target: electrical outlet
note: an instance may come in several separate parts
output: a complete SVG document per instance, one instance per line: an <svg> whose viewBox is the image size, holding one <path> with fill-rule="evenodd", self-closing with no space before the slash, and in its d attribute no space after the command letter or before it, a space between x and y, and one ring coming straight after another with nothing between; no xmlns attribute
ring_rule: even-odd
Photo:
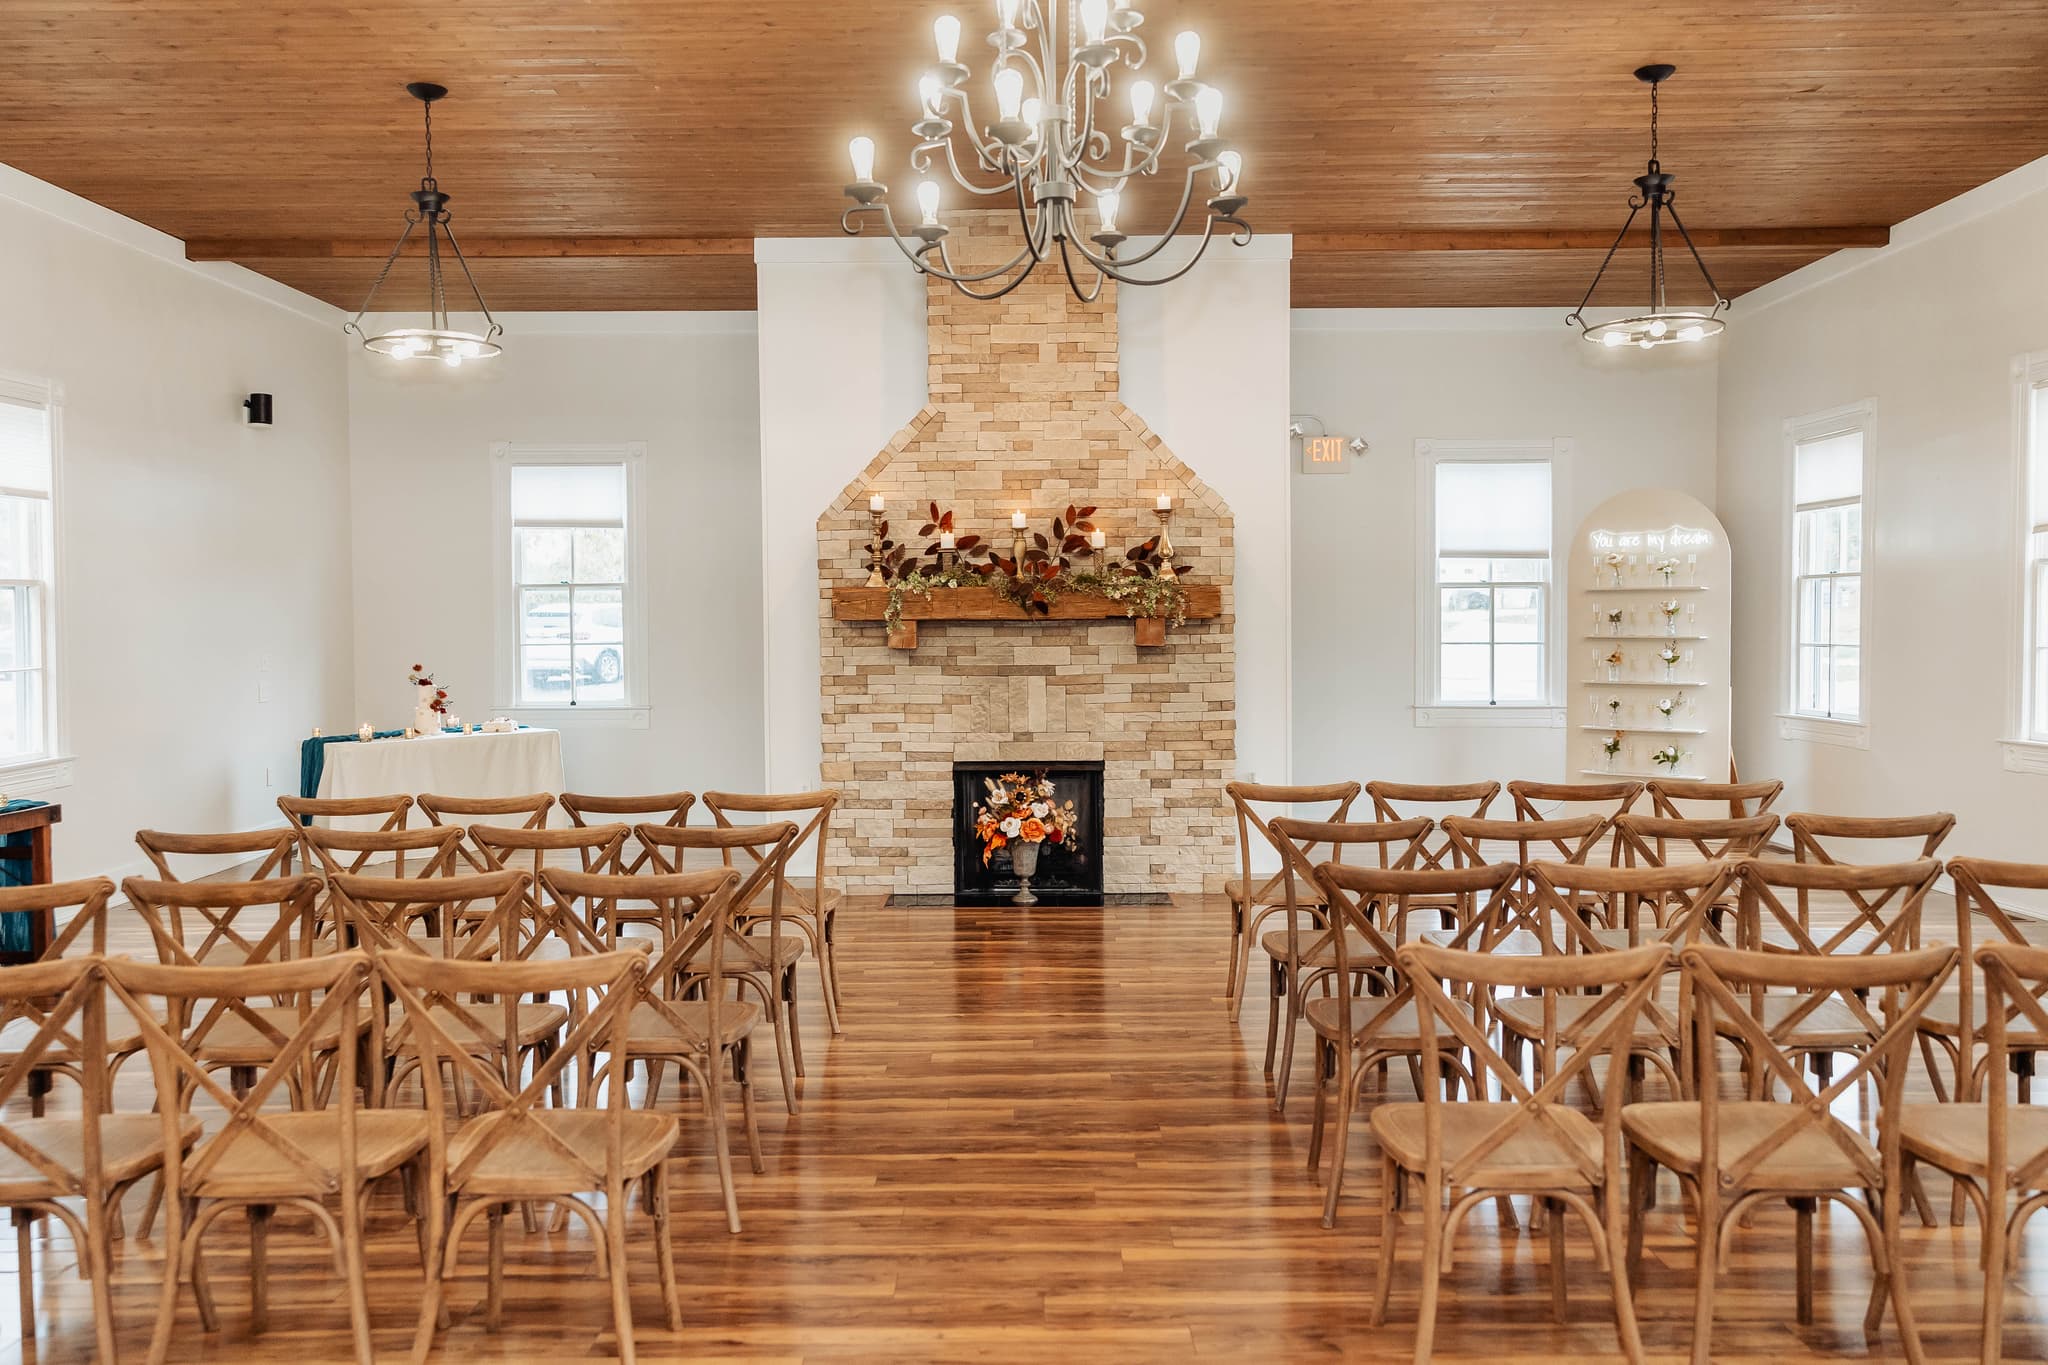
<svg viewBox="0 0 2048 1365"><path fill-rule="evenodd" d="M272 773L273 769L267 764L264 769L264 784L266 788L270 788L274 786Z"/></svg>
<svg viewBox="0 0 2048 1365"><path fill-rule="evenodd" d="M267 703L271 701L271 682L266 678L259 678L257 685L257 702L262 703Z"/></svg>

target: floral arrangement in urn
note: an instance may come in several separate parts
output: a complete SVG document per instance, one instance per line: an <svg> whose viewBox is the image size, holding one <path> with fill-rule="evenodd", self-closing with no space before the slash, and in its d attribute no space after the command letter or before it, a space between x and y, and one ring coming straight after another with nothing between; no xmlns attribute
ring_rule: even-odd
<svg viewBox="0 0 2048 1365"><path fill-rule="evenodd" d="M985 866L997 851L1014 844L1032 846L1035 857L1036 846L1047 842L1072 849L1077 818L1074 802L1056 802L1054 782L1047 776L1006 773L997 778L984 779L988 794L977 811L976 830L984 845L983 861Z"/></svg>
<svg viewBox="0 0 2048 1365"><path fill-rule="evenodd" d="M415 663L409 675L409 681L415 686L415 702L412 729L421 734L438 734L446 720L448 692L438 687L433 676L425 670L423 665Z"/></svg>

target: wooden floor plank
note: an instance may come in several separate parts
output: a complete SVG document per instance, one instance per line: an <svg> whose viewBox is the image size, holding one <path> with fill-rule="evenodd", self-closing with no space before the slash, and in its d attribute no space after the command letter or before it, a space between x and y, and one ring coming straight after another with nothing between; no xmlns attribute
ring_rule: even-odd
<svg viewBox="0 0 2048 1365"><path fill-rule="evenodd" d="M1273 1116L1261 1061L1266 1026L1264 962L1256 963L1242 1021L1230 1023L1220 1001L1226 946L1219 902L1165 908L932 910L850 903L841 923L845 1037L830 1039L810 974L801 980L808 1077L801 1116L782 1111L773 1063L758 1067L766 1174L738 1173L744 1233L727 1236L702 1123L688 1116L674 1175L676 1251L688 1330L661 1330L647 1222L636 1217L630 1237L640 1352L645 1359L798 1362L1405 1360L1411 1356L1417 1285L1409 1238L1386 1327L1365 1320L1378 1225L1377 1157L1357 1124L1338 1228L1320 1228L1321 1189L1304 1170L1311 1081L1303 1047L1287 1117ZM1569 1322L1549 1321L1545 1241L1501 1226L1487 1208L1460 1241L1439 1324L1440 1361L1618 1359L1605 1285L1577 1228L1568 1243ZM1720 1295L1719 1360L1901 1359L1895 1329L1867 1342L1859 1325L1870 1276L1859 1229L1845 1213L1821 1217L1816 1324L1792 1323L1792 1218L1779 1208L1741 1235ZM615 1349L584 1230L526 1235L510 1221L505 1330L483 1330L480 1279L460 1284L436 1359L498 1361L606 1357ZM258 1338L247 1331L246 1234L223 1222L209 1257L225 1322L210 1338L186 1299L171 1359L218 1362L343 1359L347 1313L324 1246L306 1219L281 1213L272 1234L272 1329ZM1974 1359L1978 1294L1975 1227L1923 1229L1908 1218L1908 1270L1930 1359ZM42 1301L35 1345L24 1350L12 1293L0 1293L0 1360L71 1361L91 1358L90 1306L67 1240L45 1222L34 1245ZM1639 1309L1649 1352L1668 1359L1689 1344L1693 1248L1668 1196L1650 1224ZM394 1189L378 1194L370 1229L371 1297L379 1354L403 1355L419 1283L416 1251ZM2048 1220L2037 1220L2009 1303L2008 1355L2048 1359ZM162 1248L140 1237L125 1244L116 1274L122 1348L139 1356L147 1338ZM121 1081L124 1108L147 1104L139 1063ZM661 1102L689 1114L671 1079ZM13 1238L0 1238L0 1262L13 1269ZM147 953L139 932L116 949ZM481 1232L466 1249L481 1268Z"/></svg>

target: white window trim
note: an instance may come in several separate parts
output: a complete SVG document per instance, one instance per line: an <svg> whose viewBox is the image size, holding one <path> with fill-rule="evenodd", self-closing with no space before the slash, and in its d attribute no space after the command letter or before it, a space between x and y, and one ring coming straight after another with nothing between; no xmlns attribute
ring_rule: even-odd
<svg viewBox="0 0 2048 1365"><path fill-rule="evenodd" d="M61 604L63 585L67 580L63 559L64 541L60 524L63 502L63 389L58 383L15 375L0 375L0 395L14 401L42 406L47 413L51 463L48 528L50 575L42 606L43 628L45 753L0 764L0 786L9 797L68 787L73 783L74 760L67 746L65 682L68 676L62 649Z"/></svg>
<svg viewBox="0 0 2048 1365"><path fill-rule="evenodd" d="M1413 713L1415 727L1561 728L1566 722L1562 703L1567 585L1561 580L1559 548L1571 538L1570 456L1574 445L1569 438L1498 440L1421 438L1415 441L1415 705ZM1541 704L1500 706L1483 703L1447 703L1437 700L1438 668L1435 508L1436 466L1445 461L1476 462L1544 461L1550 464L1552 517L1545 661L1547 700Z"/></svg>
<svg viewBox="0 0 2048 1365"><path fill-rule="evenodd" d="M2032 395L2037 388L2048 387L2048 350L2017 355L2012 362L2014 492L2009 533L2013 538L2009 553L2015 576L2008 608L2008 688L2006 740L2001 741L2004 767L2007 771L2048 773L2048 744L2029 728L2031 719L2048 731L2048 718L2029 718L2028 709L2033 690L2036 655L2043 642L2033 639L2036 585L2028 551L2033 529L2031 512L2032 436Z"/></svg>
<svg viewBox="0 0 2048 1365"><path fill-rule="evenodd" d="M495 710L505 714L529 714L546 718L549 725L587 716L593 726L643 728L646 723L651 671L647 624L648 581L645 569L646 518L643 491L646 443L551 445L496 442L491 445L494 556L493 607ZM519 702L517 629L513 613L506 608L514 596L514 570L510 502L510 470L517 465L622 464L626 471L627 582L624 595L623 630L629 659L626 700L619 702L589 702L540 705Z"/></svg>
<svg viewBox="0 0 2048 1365"><path fill-rule="evenodd" d="M1878 442L1875 400L1866 400L1788 420L1783 423L1783 555L1777 588L1782 616L1779 674L1786 705L1779 715L1780 738L1868 750L1872 709L1872 674L1868 664L1874 656L1873 614L1869 609L1876 560L1873 509ZM1797 577L1796 454L1798 444L1853 431L1862 434L1860 470L1861 545L1859 647L1859 713L1854 720L1797 711L1797 617L1795 583Z"/></svg>

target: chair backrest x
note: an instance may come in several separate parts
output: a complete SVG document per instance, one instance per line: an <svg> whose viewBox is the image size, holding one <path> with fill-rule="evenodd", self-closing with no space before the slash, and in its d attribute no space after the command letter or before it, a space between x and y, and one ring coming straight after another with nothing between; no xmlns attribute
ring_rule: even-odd
<svg viewBox="0 0 2048 1365"><path fill-rule="evenodd" d="M827 858L831 819L841 796L835 788L809 792L782 794L739 794L714 791L704 793L702 799L718 827L733 827L732 814L783 816L799 822L799 834L785 856L789 877L786 888L792 902L784 908L819 919L828 911ZM815 860L808 887L795 873L808 849Z"/></svg>
<svg viewBox="0 0 2048 1365"><path fill-rule="evenodd" d="M2048 893L2048 864L2028 864L1959 857L1946 863L1954 888L1957 916L1956 942L1964 962L1982 962L1977 919L1987 920L1995 937L1985 938L1985 947L2000 943L2037 948L2001 900L2016 892L2024 900ZM1977 1031L1983 1027L1988 1041L1989 998L1982 1016L1974 1007L1976 984L1972 971L1958 973L1959 996L1956 1089L1957 1098L1969 1098L1977 1093ZM2019 1015L2022 1001L2008 992L2004 1009L2009 1023ZM2029 993L2039 1000L2045 988L2037 984ZM1987 1068L1982 1075L1998 1077L2000 1069Z"/></svg>
<svg viewBox="0 0 2048 1365"><path fill-rule="evenodd" d="M1394 821L1426 815L1439 823L1452 816L1485 817L1490 806L1503 789L1498 781L1443 785L1432 785L1374 781L1365 785L1377 820ZM1448 835L1428 841L1416 865L1421 869L1439 869L1451 866Z"/></svg>
<svg viewBox="0 0 2048 1365"><path fill-rule="evenodd" d="M510 797L459 797L421 793L417 798L418 808L432 825L460 827L466 835L469 827L477 825L511 827L530 830L544 829L556 801L554 794L544 792ZM493 869L466 841L458 847L459 860L471 871L488 871Z"/></svg>
<svg viewBox="0 0 2048 1365"><path fill-rule="evenodd" d="M313 909L322 884L315 876L232 882L172 882L131 877L123 881L121 891L149 929L161 962L169 966L237 966L273 964L313 955Z"/></svg>
<svg viewBox="0 0 2048 1365"><path fill-rule="evenodd" d="M1785 827L1791 836L1794 861L1824 865L1890 863L1932 858L1957 824L1955 815L1944 812L1923 815L1896 817L1857 817L1795 812L1785 818ZM1858 891L1849 891L1848 896L1866 916L1881 916L1883 906L1867 902Z"/></svg>
<svg viewBox="0 0 2048 1365"><path fill-rule="evenodd" d="M1942 871L1942 864L1933 858L1904 863L1867 865L1796 863L1750 857L1739 862L1741 946L1762 947L1774 931L1792 951L1805 955L1870 954L1918 948L1924 900ZM1815 928L1808 908L1815 892L1838 896L1848 912L1832 931ZM1791 891L1793 904L1787 907L1784 892Z"/></svg>
<svg viewBox="0 0 2048 1365"><path fill-rule="evenodd" d="M745 918L770 925L769 940L778 939L782 933L782 915L787 896L787 861L800 833L792 821L753 825L689 828L644 824L634 829L634 841L645 850L650 874L667 876L699 870L688 865L691 851L716 851L720 865L743 873L731 897ZM733 949L754 965L762 965L759 949L738 936L747 926L736 922ZM672 936L681 930L681 923L672 909L665 931ZM733 855L736 848L749 854L750 867L737 868Z"/></svg>
<svg viewBox="0 0 2048 1365"><path fill-rule="evenodd" d="M2006 1171L2005 1187L2025 1195L2048 1188L2048 1148L2036 1148L2016 1170L2009 1155L2010 1132L2004 1076L2008 1065L2009 1028L2014 1021L2035 1038L2048 1036L2048 948L2008 943L1990 943L1977 950L1975 960L1984 975L1986 992L1987 1070L1987 1112L1989 1139L1986 1168L1994 1182Z"/></svg>
<svg viewBox="0 0 2048 1365"><path fill-rule="evenodd" d="M552 869L543 874L543 893L558 904L639 900L680 906L684 928L650 959L645 974L634 983L634 1012L645 1010L663 1025L664 1051L673 1048L688 1054L706 1053L714 1057L724 1040L722 1016L732 1005L726 978L726 951L730 941L740 874L736 869L715 868L689 873L630 877ZM647 1043L636 1040L636 1046L645 1051ZM695 1009L685 1008L686 996Z"/></svg>
<svg viewBox="0 0 2048 1365"><path fill-rule="evenodd" d="M70 1124L30 1118L0 1124L0 1147L42 1179L43 1187L32 1191L18 1188L33 1183L19 1175L10 1178L18 1195L39 1199L86 1195L86 1215L96 1223L106 1216L99 1116L110 1106L102 976L104 958L95 954L66 958L51 956L36 963L0 968L0 1031L17 1036L0 1056L0 1108L29 1091L34 1073L60 1063L78 1074L82 1089L80 1132ZM70 1148L70 1139L80 1141L82 1150Z"/></svg>
<svg viewBox="0 0 2048 1365"><path fill-rule="evenodd" d="M623 823L632 828L644 824L678 828L686 826L689 812L697 800L696 794L686 791L668 793L615 796L578 793L562 793L559 804L575 827ZM637 841L631 839L621 851L618 871L625 875L635 875L648 870L648 852Z"/></svg>
<svg viewBox="0 0 2048 1365"><path fill-rule="evenodd" d="M1766 813L1782 793L1784 785L1780 780L1763 780L1751 782L1714 782L1653 778L1645 783L1654 814L1670 818L1702 818L1710 815L1740 818Z"/></svg>
<svg viewBox="0 0 2048 1365"><path fill-rule="evenodd" d="M1281 894L1286 855L1273 832L1272 822L1282 818L1313 823L1341 824L1350 822L1350 809L1363 789L1357 781L1316 785L1281 785L1233 781L1224 786L1236 816L1240 875L1248 914L1253 906L1273 905ZM1283 869L1260 882L1255 880L1254 863L1258 848L1269 845L1282 855ZM1313 849L1305 850L1314 862Z"/></svg>
<svg viewBox="0 0 2048 1365"><path fill-rule="evenodd" d="M1346 863L1357 857L1363 865L1404 869L1414 867L1434 823L1423 817L1394 822L1324 822L1275 817L1267 822L1266 832L1282 858L1279 904L1285 912L1289 960L1296 963L1317 958L1329 947L1331 935L1339 932L1339 917L1320 907L1323 889L1315 874L1317 850L1327 850L1327 861ZM1377 958L1381 964L1391 962L1391 951ZM1360 851L1370 849L1370 858L1359 858ZM1365 912L1371 915L1377 907L1366 905Z"/></svg>
<svg viewBox="0 0 2048 1365"><path fill-rule="evenodd" d="M305 826L318 819L382 819L381 829L392 830L406 828L408 815L415 803L411 794L342 798L280 796L276 803L292 826Z"/></svg>
<svg viewBox="0 0 2048 1365"><path fill-rule="evenodd" d="M54 928L40 961L53 961L84 954L104 954L107 950L108 906L116 888L111 881L103 877L62 882L0 888L0 913L15 912L45 916ZM55 922L64 915L61 925Z"/></svg>
<svg viewBox="0 0 2048 1365"><path fill-rule="evenodd" d="M205 867L191 869L195 875L209 875L217 871L220 858L255 859L255 865L245 875L253 881L292 875L292 857L297 848L297 838L290 827L225 833L174 833L151 830L137 831L135 839L162 881L188 880L172 862L173 858L205 859Z"/></svg>
<svg viewBox="0 0 2048 1365"><path fill-rule="evenodd" d="M1778 827L1779 817L1769 813L1746 817L1674 817L1631 813L1616 819L1616 848L1622 865L1662 867L1689 861L1712 861L1749 856L1763 847Z"/></svg>
<svg viewBox="0 0 2048 1365"><path fill-rule="evenodd" d="M1645 790L1644 781L1631 779L1605 782L1569 783L1518 780L1509 781L1506 788L1517 820L1544 821L1592 814L1605 817L1608 822L1602 842L1607 844L1605 861L1615 861L1612 821L1617 816L1628 813ZM1597 851L1584 861L1603 861Z"/></svg>

